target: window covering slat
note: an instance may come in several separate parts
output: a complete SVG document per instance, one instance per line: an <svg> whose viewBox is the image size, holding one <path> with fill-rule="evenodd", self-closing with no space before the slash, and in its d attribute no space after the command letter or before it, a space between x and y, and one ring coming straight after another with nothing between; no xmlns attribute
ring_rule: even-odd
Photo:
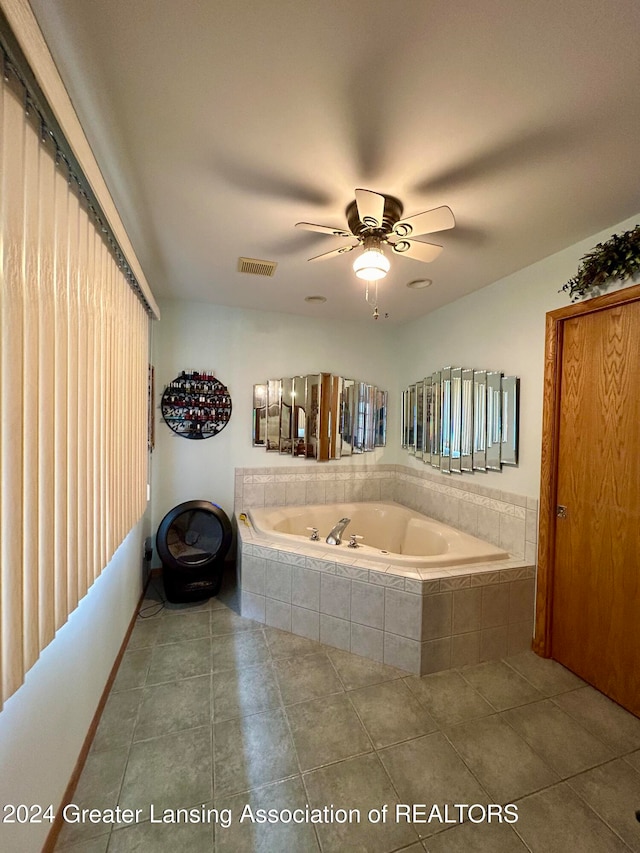
<svg viewBox="0 0 640 853"><path fill-rule="evenodd" d="M84 191L48 134L43 134L39 114L24 108L28 101L21 83L9 73L0 85L0 675L2 702L19 688L29 668L81 600L146 507L147 459L147 393L149 316L106 238Z"/></svg>

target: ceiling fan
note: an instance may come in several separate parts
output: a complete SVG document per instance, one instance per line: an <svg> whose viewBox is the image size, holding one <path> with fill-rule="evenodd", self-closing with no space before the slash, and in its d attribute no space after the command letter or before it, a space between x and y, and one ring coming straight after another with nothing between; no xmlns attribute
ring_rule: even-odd
<svg viewBox="0 0 640 853"><path fill-rule="evenodd" d="M338 237L356 239L352 243L313 257L308 261L319 261L350 252L361 245L365 251L354 260L353 268L357 276L368 281L376 281L384 277L390 268L389 261L382 249L383 244L389 245L393 253L424 262L432 262L442 252L441 246L413 239L414 237L449 229L455 227L455 218L449 206L442 206L402 219L403 205L397 198L364 189L355 189L355 199L346 208L348 230L304 222L296 223L298 228Z"/></svg>

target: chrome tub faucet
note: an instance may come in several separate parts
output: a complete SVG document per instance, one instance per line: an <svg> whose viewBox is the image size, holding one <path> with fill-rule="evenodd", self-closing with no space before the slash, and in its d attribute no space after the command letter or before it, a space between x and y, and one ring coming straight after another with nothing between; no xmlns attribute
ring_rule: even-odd
<svg viewBox="0 0 640 853"><path fill-rule="evenodd" d="M346 527L350 523L351 519L346 517L339 520L339 521L332 529L326 538L326 543L332 545L337 545L341 544L341 537Z"/></svg>

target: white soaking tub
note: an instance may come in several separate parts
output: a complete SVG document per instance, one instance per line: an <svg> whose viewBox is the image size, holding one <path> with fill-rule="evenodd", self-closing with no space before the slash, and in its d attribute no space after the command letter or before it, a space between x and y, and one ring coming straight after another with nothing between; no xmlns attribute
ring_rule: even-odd
<svg viewBox="0 0 640 853"><path fill-rule="evenodd" d="M375 502L261 508L247 510L255 531L290 547L303 547L308 555L310 548L318 552L318 557L329 559L339 554L395 567L431 570L510 559L509 554L500 548L398 504ZM344 517L352 519L343 532L341 545L330 545L325 542L327 536L337 522ZM360 536L358 549L349 549L348 544L351 533ZM309 528L318 528L319 541L311 541Z"/></svg>

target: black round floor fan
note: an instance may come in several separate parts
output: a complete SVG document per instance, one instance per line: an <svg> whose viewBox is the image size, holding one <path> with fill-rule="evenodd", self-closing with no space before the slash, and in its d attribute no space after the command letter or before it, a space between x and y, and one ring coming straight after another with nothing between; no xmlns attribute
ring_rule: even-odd
<svg viewBox="0 0 640 853"><path fill-rule="evenodd" d="M160 523L156 538L156 547L162 563L165 594L168 601L178 603L199 601L214 596L219 592L223 577L224 561L231 543L232 531L229 518L219 506L204 500L195 500L183 503L170 510Z"/></svg>

